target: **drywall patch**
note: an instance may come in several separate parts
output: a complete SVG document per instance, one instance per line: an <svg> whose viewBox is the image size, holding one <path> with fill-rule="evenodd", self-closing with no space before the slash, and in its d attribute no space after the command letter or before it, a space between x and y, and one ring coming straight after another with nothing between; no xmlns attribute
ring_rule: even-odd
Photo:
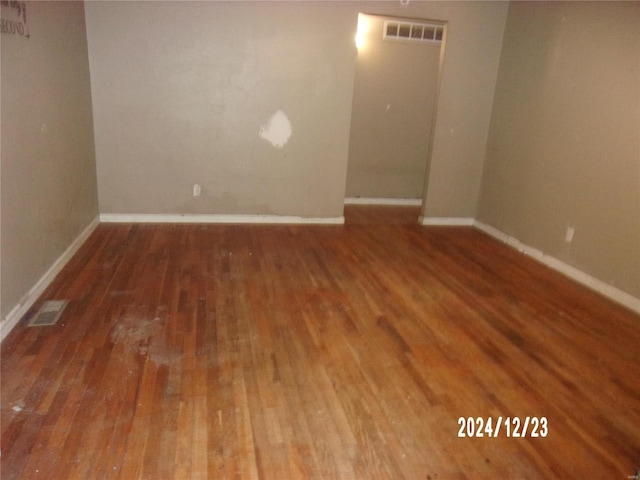
<svg viewBox="0 0 640 480"><path fill-rule="evenodd" d="M279 110L273 114L267 123L261 126L259 132L260 137L271 143L275 148L283 148L288 141L292 133L292 126L286 114L280 110Z"/></svg>

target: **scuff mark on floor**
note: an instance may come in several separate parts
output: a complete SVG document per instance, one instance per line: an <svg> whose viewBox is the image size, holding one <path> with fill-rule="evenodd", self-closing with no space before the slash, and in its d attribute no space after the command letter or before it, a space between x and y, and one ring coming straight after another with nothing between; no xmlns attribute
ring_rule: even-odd
<svg viewBox="0 0 640 480"><path fill-rule="evenodd" d="M131 317L125 317L120 320L111 333L111 339L113 343L120 343L124 344L126 350L142 355L146 355L148 351L151 340L155 331L162 332L162 321L158 316L152 319L148 319Z"/></svg>

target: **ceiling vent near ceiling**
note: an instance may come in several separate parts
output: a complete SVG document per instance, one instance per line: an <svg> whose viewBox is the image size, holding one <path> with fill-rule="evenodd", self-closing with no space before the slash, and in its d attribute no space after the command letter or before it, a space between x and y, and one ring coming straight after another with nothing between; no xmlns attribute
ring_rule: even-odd
<svg viewBox="0 0 640 480"><path fill-rule="evenodd" d="M389 40L412 41L434 43L441 42L443 37L444 26L440 24L391 20L387 20L384 24L383 39Z"/></svg>

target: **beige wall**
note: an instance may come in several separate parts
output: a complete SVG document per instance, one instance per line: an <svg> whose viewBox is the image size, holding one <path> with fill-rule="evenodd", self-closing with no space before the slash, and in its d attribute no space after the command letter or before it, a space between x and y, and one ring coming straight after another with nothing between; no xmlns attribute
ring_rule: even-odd
<svg viewBox="0 0 640 480"><path fill-rule="evenodd" d="M358 11L449 21L449 43L444 65L425 213L443 216L472 216L475 212L507 3L501 2L411 2L406 6L391 2L88 2L86 8L95 124L100 213L193 213L264 214L333 217L342 215L347 169L349 132L356 50L354 43ZM279 109L291 122L292 134L284 148L276 148L259 136L260 127ZM202 196L194 198L191 191L195 183L202 185Z"/></svg>
<svg viewBox="0 0 640 480"><path fill-rule="evenodd" d="M388 17L361 14L363 44L356 57L356 65L351 122L346 197L401 198L422 199L424 186L440 59L441 42L433 43L383 40L384 23Z"/></svg>
<svg viewBox="0 0 640 480"><path fill-rule="evenodd" d="M1 291L2 319L19 304L32 287L97 215L97 196L87 48L83 4L78 2L27 2L27 21L30 38L3 33L1 40L1 234ZM13 14L3 5L3 17Z"/></svg>
<svg viewBox="0 0 640 480"><path fill-rule="evenodd" d="M494 106L478 215L480 220L587 273L636 297L640 294L640 2L604 2L566 3L512 2L509 10ZM568 226L575 229L573 241L567 244L565 237Z"/></svg>
<svg viewBox="0 0 640 480"><path fill-rule="evenodd" d="M91 2L86 4L95 124L100 213L181 214L262 214L313 217L336 217L342 215L355 51L353 39L357 20L329 2ZM283 147L275 146L258 134L277 111L282 111L290 123L291 136ZM201 197L193 197L193 184L201 185Z"/></svg>
<svg viewBox="0 0 640 480"><path fill-rule="evenodd" d="M423 217L475 217L485 152L507 8L509 3L500 1L473 2L409 2L406 15L447 21L447 35L441 77L441 85L436 104L437 113L425 195L422 210Z"/></svg>

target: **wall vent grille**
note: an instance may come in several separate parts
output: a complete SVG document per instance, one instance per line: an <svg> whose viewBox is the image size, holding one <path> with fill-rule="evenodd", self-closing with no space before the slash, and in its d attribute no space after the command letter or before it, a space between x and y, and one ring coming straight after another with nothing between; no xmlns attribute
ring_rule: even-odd
<svg viewBox="0 0 640 480"><path fill-rule="evenodd" d="M438 43L442 41L443 36L444 26L439 24L416 22L412 22L392 20L388 20L384 22L383 36L383 40L424 42L431 43Z"/></svg>

